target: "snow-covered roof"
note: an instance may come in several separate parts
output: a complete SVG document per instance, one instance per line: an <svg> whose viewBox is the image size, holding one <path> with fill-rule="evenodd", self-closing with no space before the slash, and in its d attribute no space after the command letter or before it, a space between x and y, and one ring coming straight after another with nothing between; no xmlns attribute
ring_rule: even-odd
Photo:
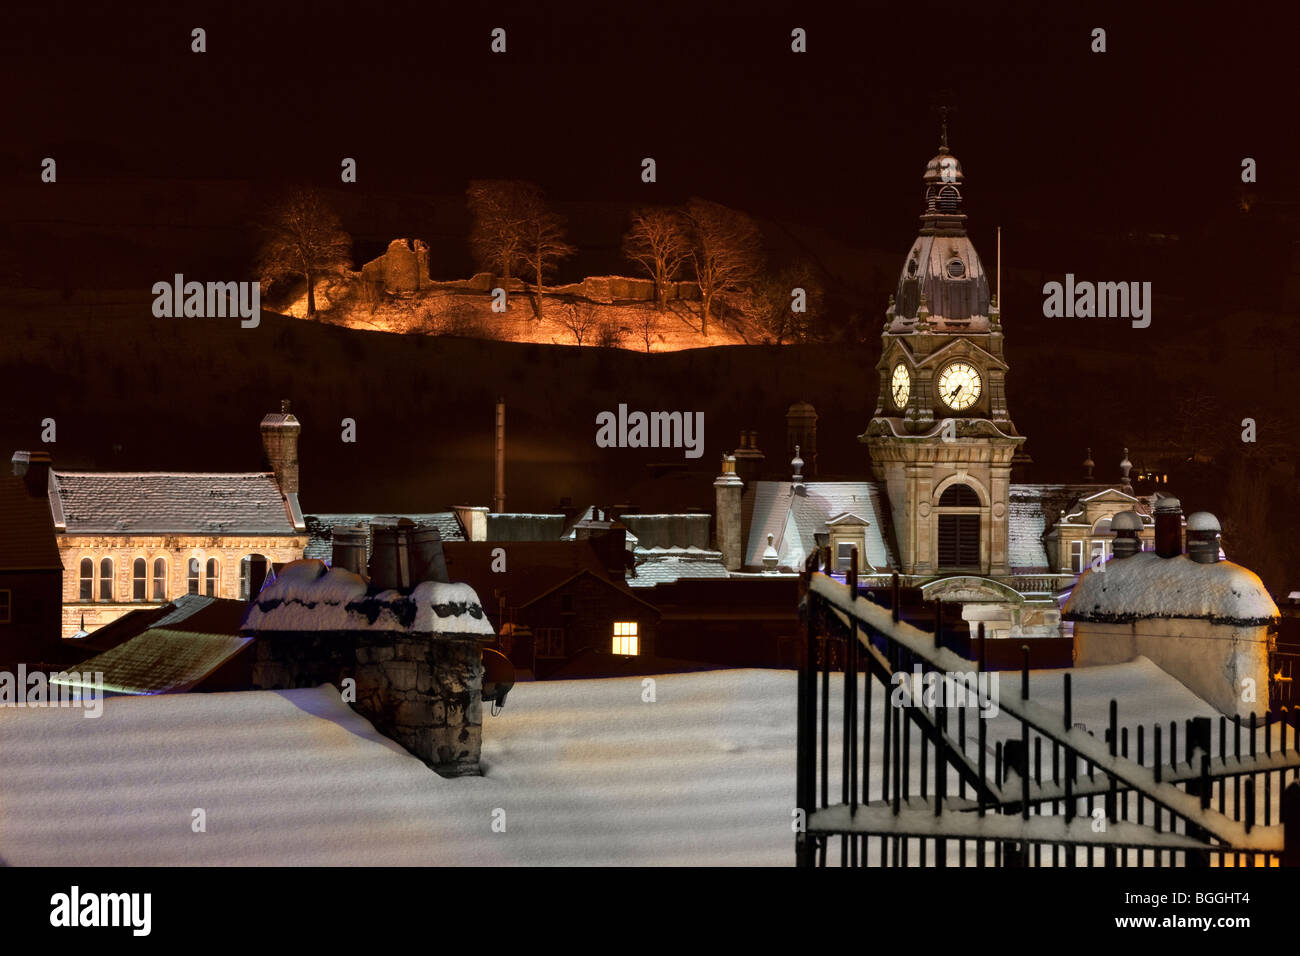
<svg viewBox="0 0 1300 956"><path fill-rule="evenodd" d="M635 553L637 560L634 577L629 577L627 583L633 587L651 587L686 578L695 579L724 579L729 577L721 552L695 547L680 548L636 548Z"/></svg>
<svg viewBox="0 0 1300 956"><path fill-rule="evenodd" d="M81 662L76 669L81 679L51 678L51 684L87 687L89 675L102 674L104 692L139 695L177 693L188 690L213 673L246 646L253 638L228 635L199 633L152 628L112 649Z"/></svg>
<svg viewBox="0 0 1300 956"><path fill-rule="evenodd" d="M409 631L419 633L473 634L491 636L495 633L473 588L463 583L422 582L406 593L396 590L370 591L363 577L342 568L328 568L321 560L305 559L287 564L251 605L243 625L245 631Z"/></svg>
<svg viewBox="0 0 1300 956"><path fill-rule="evenodd" d="M753 507L744 566L752 568L761 567L768 534L772 533L781 566L799 569L817 545L815 534L828 532L827 520L845 513L857 514L869 522L866 531L866 559L874 568L897 566L889 530L891 523L883 482L803 482L799 493L791 481L756 481L752 483Z"/></svg>
<svg viewBox="0 0 1300 956"><path fill-rule="evenodd" d="M394 525L403 518L411 520L417 529L436 528L444 541L464 541L464 534L454 512L437 512L400 515L388 515L361 513L349 514L326 514L306 515L305 520L310 539L303 556L328 561L332 559L333 534L336 528L350 528L359 525L365 526L367 531L367 558L373 543L373 527Z"/></svg>
<svg viewBox="0 0 1300 956"><path fill-rule="evenodd" d="M1082 575L1063 607L1062 615L1066 620L1122 623L1151 618L1188 618L1241 626L1268 624L1281 614L1258 575L1227 560L1204 565L1182 555L1163 559L1153 552L1141 552L1125 558L1114 558Z"/></svg>

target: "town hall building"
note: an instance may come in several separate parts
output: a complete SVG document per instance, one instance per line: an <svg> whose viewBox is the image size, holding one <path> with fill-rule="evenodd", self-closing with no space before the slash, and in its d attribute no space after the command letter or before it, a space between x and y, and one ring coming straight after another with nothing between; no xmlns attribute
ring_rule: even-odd
<svg viewBox="0 0 1300 956"><path fill-rule="evenodd" d="M717 483L718 542L728 568L735 572L798 571L814 548L829 547L837 571L846 569L852 549L857 547L862 575L899 573L906 585L920 587L925 598L961 602L967 622L982 621L992 637L1060 637L1059 597L1091 563L1110 557L1112 517L1131 510L1141 517L1144 548L1154 544L1152 501L1135 496L1128 477L1131 462L1121 461L1118 483L1092 482L1090 455L1082 484L1026 484L1011 480L1027 438L1016 429L1007 400L1004 325L984 267L966 231L962 168L944 139L937 155L926 165L920 230L907 256L885 315L873 415L859 439L870 453L871 479L851 482L816 481L801 474L805 462L797 452L790 481L738 481L734 459L726 457ZM791 410L807 419L801 403Z"/></svg>

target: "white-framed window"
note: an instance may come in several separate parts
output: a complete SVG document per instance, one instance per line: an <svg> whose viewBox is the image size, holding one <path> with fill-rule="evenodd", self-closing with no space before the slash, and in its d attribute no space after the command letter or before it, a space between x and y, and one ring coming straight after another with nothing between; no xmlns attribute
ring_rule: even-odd
<svg viewBox="0 0 1300 956"><path fill-rule="evenodd" d="M634 656L639 654L638 637L638 622L614 622L613 627L613 645L612 652L617 655Z"/></svg>
<svg viewBox="0 0 1300 956"><path fill-rule="evenodd" d="M1089 566L1093 566L1099 562L1104 562L1109 559L1111 552L1111 539L1097 538L1093 538L1091 544Z"/></svg>
<svg viewBox="0 0 1300 956"><path fill-rule="evenodd" d="M1080 540L1070 541L1070 568L1073 573L1082 573L1083 569L1083 541Z"/></svg>
<svg viewBox="0 0 1300 956"><path fill-rule="evenodd" d="M856 544L850 541L841 541L837 543L836 564L836 569L842 572L846 572L850 569L852 552Z"/></svg>

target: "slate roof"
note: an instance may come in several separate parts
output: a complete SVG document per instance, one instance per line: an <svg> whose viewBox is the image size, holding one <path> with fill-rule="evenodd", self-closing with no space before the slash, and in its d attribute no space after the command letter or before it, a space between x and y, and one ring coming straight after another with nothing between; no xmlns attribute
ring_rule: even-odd
<svg viewBox="0 0 1300 956"><path fill-rule="evenodd" d="M328 562L332 559L332 545L333 529L340 527L351 527L364 523L367 527L367 560L371 550L373 538L370 527L374 525L395 525L400 518L407 518L414 522L417 529L436 528L440 533L443 541L465 541L463 530L454 512L439 512L401 515L383 515L362 513L352 514L321 514L304 516L310 539L303 556Z"/></svg>
<svg viewBox="0 0 1300 956"><path fill-rule="evenodd" d="M1061 511L1072 512L1080 500L1114 488L1107 484L1042 484L1012 483L1009 489L1009 562L1012 572L1020 574L1047 573L1051 570L1043 539L1060 518ZM1146 502L1140 498L1134 507L1141 511L1146 511Z"/></svg>
<svg viewBox="0 0 1300 956"><path fill-rule="evenodd" d="M76 669L81 675L103 673L104 692L136 695L184 692L198 684L252 642L253 638L155 628L146 631L112 649L82 662ZM50 683L71 686L86 686L84 681L52 678Z"/></svg>
<svg viewBox="0 0 1300 956"><path fill-rule="evenodd" d="M163 628L174 631L196 632L237 635L248 606L247 602L190 594L179 596L160 606L135 609L89 633L86 637L64 642L99 652L107 651L124 643L152 628Z"/></svg>
<svg viewBox="0 0 1300 956"><path fill-rule="evenodd" d="M633 588L648 588L686 578L695 579L725 579L730 576L724 564L721 552L694 547L679 548L635 548L634 553L636 558L635 577L629 578L627 583Z"/></svg>
<svg viewBox="0 0 1300 956"><path fill-rule="evenodd" d="M801 569L807 556L816 546L815 534L827 531L827 520L845 512L855 513L870 522L867 532L867 560L876 568L897 566L889 507L883 484L879 482L805 482L802 493L795 494L793 483L788 481L757 481L752 484L753 509L744 567L761 567L768 534L773 534L780 566Z"/></svg>
<svg viewBox="0 0 1300 956"><path fill-rule="evenodd" d="M272 473L210 473L56 472L53 491L66 523L66 533L118 533L260 534L291 535L299 533L293 520L293 504L283 496Z"/></svg>
<svg viewBox="0 0 1300 956"><path fill-rule="evenodd" d="M48 498L44 495L34 496L29 493L22 477L0 477L0 571L17 570L62 570Z"/></svg>

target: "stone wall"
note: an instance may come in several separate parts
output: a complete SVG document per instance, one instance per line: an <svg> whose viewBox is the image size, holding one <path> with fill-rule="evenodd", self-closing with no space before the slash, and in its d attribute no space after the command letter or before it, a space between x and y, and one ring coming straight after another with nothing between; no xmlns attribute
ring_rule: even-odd
<svg viewBox="0 0 1300 956"><path fill-rule="evenodd" d="M327 682L340 688L344 679L356 680L356 700L350 705L386 736L395 741L444 777L478 775L482 735L482 642L477 636L396 631L270 632L257 632L252 687L267 690L318 686Z"/></svg>
<svg viewBox="0 0 1300 956"><path fill-rule="evenodd" d="M390 243L385 253L362 266L362 276L367 285L375 289L392 294L397 294L418 291L430 285L429 276L428 246L422 240L396 239Z"/></svg>

